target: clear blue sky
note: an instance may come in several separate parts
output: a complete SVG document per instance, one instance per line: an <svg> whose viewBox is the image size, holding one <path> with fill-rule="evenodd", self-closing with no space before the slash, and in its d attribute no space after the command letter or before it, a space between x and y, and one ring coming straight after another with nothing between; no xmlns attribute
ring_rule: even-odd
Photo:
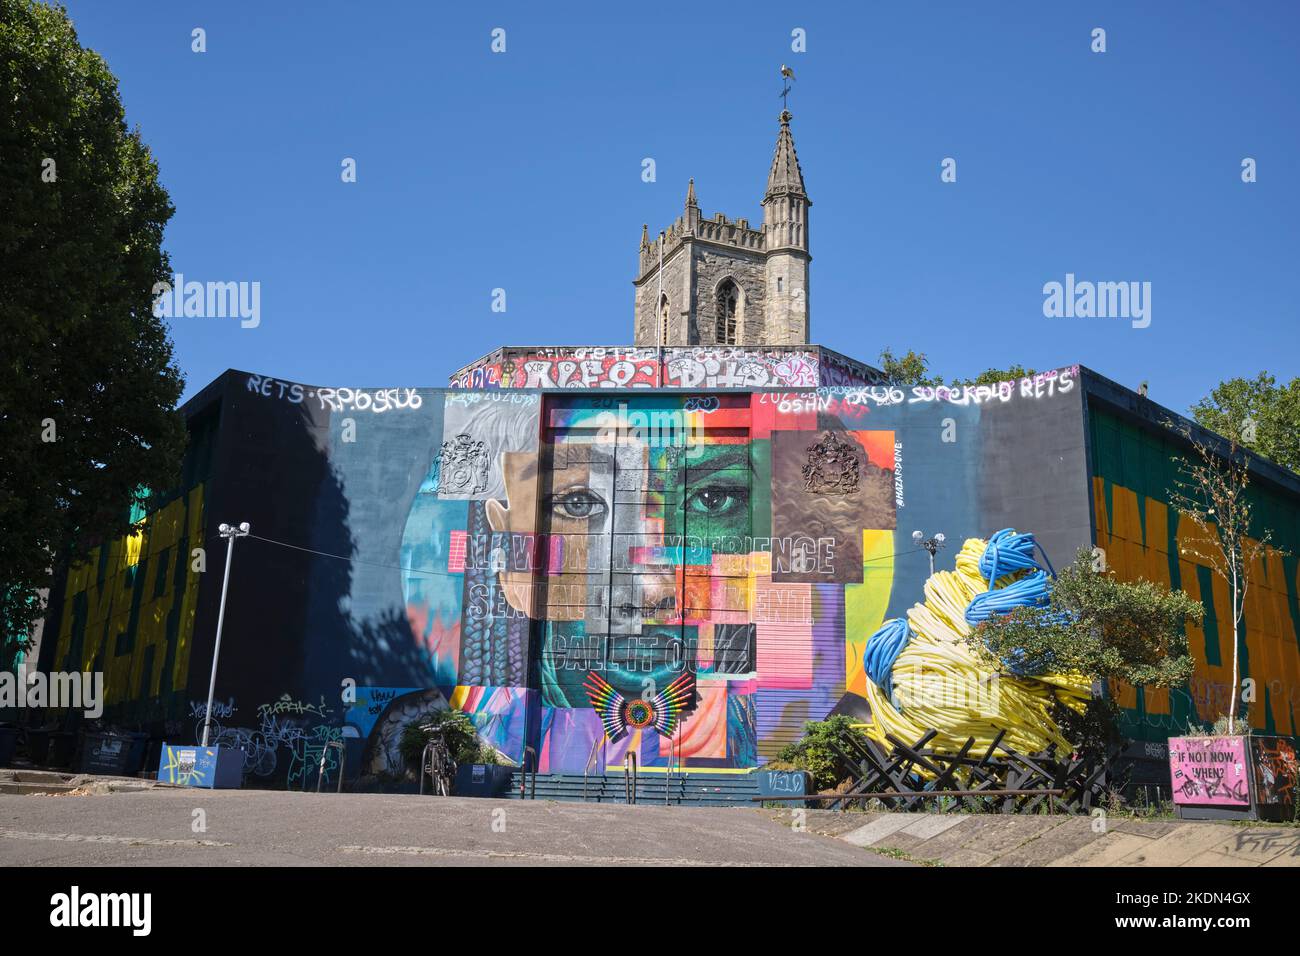
<svg viewBox="0 0 1300 956"><path fill-rule="evenodd" d="M791 3L507 4L193 2L73 0L68 6L83 43L99 51L119 78L128 117L154 151L177 211L165 235L174 268L190 279L261 282L261 327L243 330L236 319L176 319L172 326L189 396L229 366L331 386L442 386L449 372L501 344L630 343L633 276L641 223L661 228L680 212L688 177L695 176L701 209L757 221L777 126L780 64L796 68L793 130L811 199L813 341L872 362L883 346L920 349L948 376L1017 362L1041 368L1079 362L1133 387L1148 378L1153 398L1180 411L1222 378L1267 369L1287 379L1300 373L1300 161L1298 3L821 3L797 12ZM1070 272L1085 280L1152 282L1152 325L1138 330L1122 319L1045 319L1042 286ZM1258 183L1241 183L1242 157L1258 160ZM342 158L357 159L358 183L340 182ZM957 159L958 182L940 183L942 158ZM191 53L191 29L206 29L208 53ZM1090 52L1090 31L1107 29L1107 53ZM506 29L507 53L490 53L492 28ZM490 311L492 288L507 289L508 312ZM642 158L657 160L657 183L641 182ZM807 30L807 53L792 53L790 31Z"/></svg>

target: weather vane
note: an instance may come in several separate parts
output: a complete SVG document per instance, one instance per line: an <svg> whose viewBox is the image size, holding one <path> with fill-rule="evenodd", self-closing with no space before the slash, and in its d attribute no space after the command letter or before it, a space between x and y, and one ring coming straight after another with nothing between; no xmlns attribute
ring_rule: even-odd
<svg viewBox="0 0 1300 956"><path fill-rule="evenodd" d="M788 96L792 89L790 83L796 79L793 69L788 66L783 64L780 69L780 73L783 79L783 89L780 95L783 101L783 111L788 112Z"/></svg>

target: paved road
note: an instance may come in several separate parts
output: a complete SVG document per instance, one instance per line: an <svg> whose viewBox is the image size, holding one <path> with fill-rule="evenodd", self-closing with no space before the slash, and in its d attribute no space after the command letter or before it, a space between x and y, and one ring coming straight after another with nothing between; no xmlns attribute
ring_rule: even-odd
<svg viewBox="0 0 1300 956"><path fill-rule="evenodd" d="M119 866L124 865L601 865L756 866L807 865L908 866L890 857L816 833L796 831L770 811L745 808L683 808L357 794L326 795L257 791L206 791L163 789L100 795L0 795L0 866L31 865ZM192 830L196 810L203 810L206 832Z"/></svg>

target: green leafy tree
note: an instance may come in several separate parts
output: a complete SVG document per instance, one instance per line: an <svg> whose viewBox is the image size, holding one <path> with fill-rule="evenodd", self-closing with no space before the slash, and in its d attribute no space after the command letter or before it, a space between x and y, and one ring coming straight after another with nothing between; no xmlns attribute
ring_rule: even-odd
<svg viewBox="0 0 1300 956"><path fill-rule="evenodd" d="M1059 572L1046 607L1022 607L980 623L967 639L971 646L993 666L1007 666L1031 674L1051 670L1080 672L1095 681L1116 680L1135 686L1170 688L1186 684L1194 668L1185 628L1188 620L1199 623L1204 616L1204 607L1184 593L1150 581L1122 582L1109 571L1094 570L1094 555L1087 549L1080 550L1074 563Z"/></svg>
<svg viewBox="0 0 1300 956"><path fill-rule="evenodd" d="M166 328L151 312L155 284L170 281L169 261L160 244L173 209L140 133L127 129L115 79L100 56L81 47L64 9L26 0L0 0L0 321L4 344L0 399L0 636L22 640L43 612L38 592L49 585L55 562L83 557L90 545L129 530L129 513L142 488L171 485L185 441L185 427L175 408L183 387Z"/></svg>
<svg viewBox="0 0 1300 956"><path fill-rule="evenodd" d="M1036 374L1035 370L1027 368L1018 364L1014 364L1004 370L996 369L988 369L973 378L961 379L954 380L951 384L955 387L961 386L990 385L1005 381L1010 381L1032 376Z"/></svg>
<svg viewBox="0 0 1300 956"><path fill-rule="evenodd" d="M772 769L805 770L812 776L814 788L819 792L829 790L837 786L845 775L844 761L836 749L837 743L846 736L856 738L861 746L866 746L868 742L866 735L852 725L857 722L845 715L833 715L822 721L811 721L804 724L804 736L798 741L787 745L778 752L774 761L767 765Z"/></svg>
<svg viewBox="0 0 1300 956"><path fill-rule="evenodd" d="M905 386L927 385L936 386L944 384L942 378L930 374L928 360L925 354L909 350L904 355L895 355L890 347L881 350L878 364L890 383Z"/></svg>
<svg viewBox="0 0 1300 956"><path fill-rule="evenodd" d="M988 369L973 378L957 378L946 384L943 376L932 373L927 355L910 349L905 353L897 355L887 346L879 355L879 366L891 383L904 386L928 386L937 387L947 385L954 388L970 385L989 385L1034 375L1035 371L1015 363L1006 369Z"/></svg>
<svg viewBox="0 0 1300 956"><path fill-rule="evenodd" d="M1233 378L1222 382L1190 410L1197 423L1292 471L1300 473L1300 378L1293 378L1288 385L1278 385L1272 375L1262 371L1253 379Z"/></svg>

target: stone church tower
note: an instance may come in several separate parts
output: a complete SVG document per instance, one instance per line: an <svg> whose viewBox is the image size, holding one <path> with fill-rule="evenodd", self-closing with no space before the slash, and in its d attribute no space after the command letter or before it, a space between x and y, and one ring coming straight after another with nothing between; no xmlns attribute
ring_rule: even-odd
<svg viewBox="0 0 1300 956"><path fill-rule="evenodd" d="M746 345L804 345L809 342L808 247L808 210L812 203L807 196L790 129L791 113L783 111L763 205L763 227L751 228L747 219L729 220L721 213L704 220L696 199L693 178L688 187L684 213L654 242L643 225L635 290L635 344L641 346Z"/></svg>

